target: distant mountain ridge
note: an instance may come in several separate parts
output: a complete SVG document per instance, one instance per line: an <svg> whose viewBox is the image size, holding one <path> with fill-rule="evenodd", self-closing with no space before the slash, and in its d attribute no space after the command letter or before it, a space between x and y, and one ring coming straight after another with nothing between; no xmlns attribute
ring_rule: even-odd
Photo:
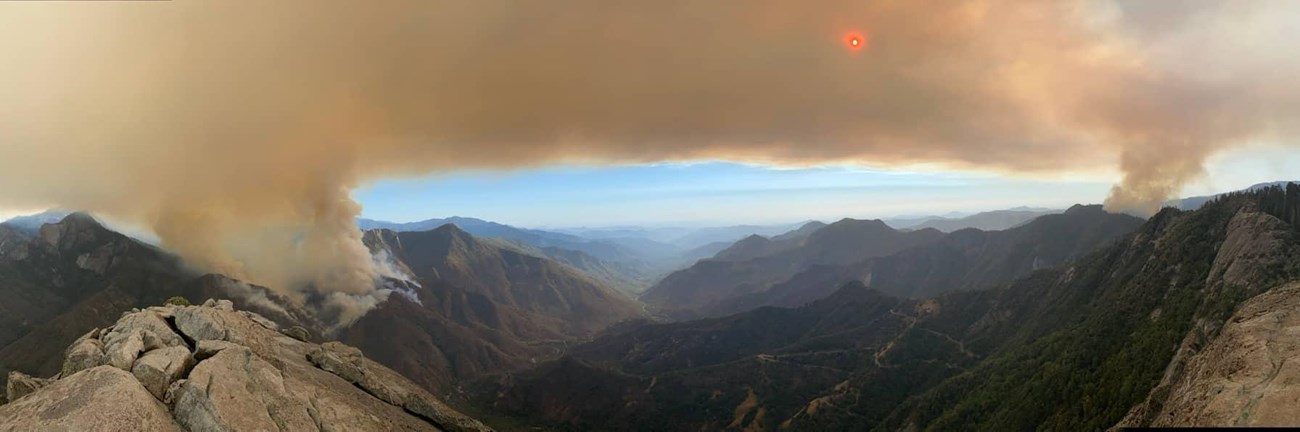
<svg viewBox="0 0 1300 432"><path fill-rule="evenodd" d="M425 231L452 224L477 237L507 240L521 247L572 266L627 291L636 293L643 291L668 273L690 265L701 259L709 258L735 241L749 235L776 236L810 224L749 225L697 228L571 228L554 231L522 228L475 218L452 217L430 219L416 222L398 223L359 218L358 225L362 230L387 229L400 232L409 231ZM824 225L816 221L813 226Z"/></svg>
<svg viewBox="0 0 1300 432"><path fill-rule="evenodd" d="M52 209L35 214L19 216L14 217L0 223L0 226L7 226L19 232L30 236L35 234L44 224L57 223L73 213L68 211Z"/></svg>
<svg viewBox="0 0 1300 432"><path fill-rule="evenodd" d="M993 231L1009 229L1026 223L1040 216L1059 213L1065 210L1027 207L1016 207L1016 208L983 212L959 217L951 217L935 216L919 218L896 218L883 220L895 229L918 229L933 228L943 232L954 232L962 229L973 228L985 231Z"/></svg>
<svg viewBox="0 0 1300 432"><path fill-rule="evenodd" d="M1278 355L1294 352L1293 311L1300 293L1300 185L1222 196L1194 212L1165 209L1122 238L1059 268L1046 269L988 289L952 292L932 299L902 300L852 281L828 297L794 309L766 307L724 317L620 329L569 351L570 356L503 379L479 382L474 393L479 404L514 419L560 428L614 431L634 427L662 430L1101 430L1119 426L1174 425L1271 425L1300 423L1300 412L1290 408L1300 386Z"/></svg>
<svg viewBox="0 0 1300 432"><path fill-rule="evenodd" d="M794 233L775 241L753 236L742 240L712 259L701 260L689 268L672 273L640 296L642 301L663 310L677 310L686 313L713 303L762 291L814 265L841 265L895 253L908 248L937 240L944 234L932 229L904 232L895 230L878 220L843 219L828 225L810 223Z"/></svg>
<svg viewBox="0 0 1300 432"><path fill-rule="evenodd" d="M397 232L382 229L366 231L364 241L374 254L388 257L398 270L409 273L410 281L404 281L412 295L394 295L338 334L341 340L364 350L371 357L423 385L435 388L446 388L453 383L487 374L518 369L553 355L570 340L588 336L616 322L637 317L641 310L635 301L611 287L568 266L489 239L479 239L452 223L433 230Z"/></svg>
<svg viewBox="0 0 1300 432"><path fill-rule="evenodd" d="M813 259L791 266L792 249L826 248L822 245L804 243L801 238L819 237L844 242L847 250L867 251L879 240L869 240L853 234L854 229L845 221L825 227L809 224L800 230L771 240L756 235L743 239L711 259L669 276L642 296L643 300L662 309L680 317L728 315L762 306L795 307L829 295L847 281L862 281L891 295L907 298L925 298L956 290L979 288L1014 279L1035 270L1060 265L1104 245L1140 226L1143 220L1131 216L1107 213L1098 205L1087 206L1077 205L1063 213L1038 217L1021 226L1001 231L983 231L969 228L944 235L933 229L918 231L896 231L881 223L854 222L859 230L892 231L898 233L931 233L932 240L878 254L867 253L857 260ZM802 254L817 253L804 250ZM680 295L667 292L689 293Z"/></svg>
<svg viewBox="0 0 1300 432"><path fill-rule="evenodd" d="M529 255L524 252L492 244L477 238L452 223L429 231L397 233L385 230L371 230L365 235L369 247L387 252L389 257L410 269L417 279L430 282L441 281L486 297L498 304L546 312L560 326L563 333L590 333L627 317L636 309L628 297L573 270L542 257ZM598 301L593 304L585 303L591 300Z"/></svg>
<svg viewBox="0 0 1300 432"><path fill-rule="evenodd" d="M1177 208L1181 210L1195 210L1221 196L1233 193L1258 191L1270 187L1281 187L1285 188L1288 183L1295 183L1295 180L1279 181L1261 183L1255 184L1247 188L1239 190L1210 195L1190 197L1167 201L1164 206Z"/></svg>
<svg viewBox="0 0 1300 432"><path fill-rule="evenodd" d="M696 248L710 243L723 242L730 243L750 235L769 237L790 231L811 221L794 223L765 225L738 225L694 228L678 227L647 228L643 227L583 228L563 228L556 231L593 239L641 238L674 245L686 249Z"/></svg>
<svg viewBox="0 0 1300 432"><path fill-rule="evenodd" d="M740 240L715 254L712 259L728 261L741 261L763 257L800 246L813 233L827 226L824 222L810 222L796 229L770 238L755 234Z"/></svg>
<svg viewBox="0 0 1300 432"><path fill-rule="evenodd" d="M549 231L521 228L475 218L454 216L447 218L436 218L406 223L397 223L361 218L357 219L358 228L364 231L376 229L386 229L399 232L406 231L426 231L433 230L448 224L453 224L465 231L480 237L498 237L524 241L534 243L547 241L570 242L580 242L586 240L581 237Z"/></svg>
<svg viewBox="0 0 1300 432"><path fill-rule="evenodd" d="M1063 213L1040 216L1021 226L1001 231L985 231L969 228L948 234L937 241L888 255L850 264L814 266L764 291L718 303L706 309L709 316L719 316L765 306L796 307L827 296L847 282L860 281L889 295L907 299L924 299L955 291L993 287L1039 270L1060 266L1105 246L1141 226L1144 220L1132 216L1105 212L1100 205L1075 205Z"/></svg>
<svg viewBox="0 0 1300 432"><path fill-rule="evenodd" d="M453 217L406 223L395 223L358 218L358 226L363 230L386 229L398 232L416 232L433 230L448 225L454 225L475 237L503 239L572 265L630 292L638 292L649 286L657 275L680 265L678 255L685 251L674 246L642 239L590 239L568 234L532 229L527 229L474 218Z"/></svg>

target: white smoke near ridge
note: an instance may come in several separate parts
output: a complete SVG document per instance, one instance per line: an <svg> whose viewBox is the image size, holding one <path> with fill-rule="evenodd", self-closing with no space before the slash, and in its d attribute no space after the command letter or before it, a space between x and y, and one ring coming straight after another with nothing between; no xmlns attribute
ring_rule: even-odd
<svg viewBox="0 0 1300 432"><path fill-rule="evenodd" d="M227 279L223 278L221 281L221 287L228 295L241 299L249 304L278 312L286 316L293 316L285 308L268 297L265 290L256 288L245 282L233 279Z"/></svg>
<svg viewBox="0 0 1300 432"><path fill-rule="evenodd" d="M423 305L417 291L423 287L408 271L395 262L387 250L381 249L371 254L370 267L374 273L372 281L373 290L360 294L334 292L327 294L319 308L330 324L328 331L335 331L348 326L385 301L393 294L399 295L417 304Z"/></svg>
<svg viewBox="0 0 1300 432"><path fill-rule="evenodd" d="M381 277L399 280L418 287L423 287L414 278L411 274L404 269L399 267L393 259L387 250L382 249L372 255L372 264L377 275Z"/></svg>
<svg viewBox="0 0 1300 432"><path fill-rule="evenodd" d="M421 284L408 272L396 264L387 250L382 249L372 255L372 266L375 271L377 283L384 287L379 290L399 294L417 304L423 305L416 290L422 288Z"/></svg>

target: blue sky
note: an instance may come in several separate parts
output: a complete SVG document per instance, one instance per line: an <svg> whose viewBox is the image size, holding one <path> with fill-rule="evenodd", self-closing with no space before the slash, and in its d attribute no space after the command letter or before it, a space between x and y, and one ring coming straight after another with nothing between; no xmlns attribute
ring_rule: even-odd
<svg viewBox="0 0 1300 432"><path fill-rule="evenodd" d="M1020 206L1063 207L1076 203L1101 203L1115 180L1114 175L1081 176L1073 179L1034 179L979 172L905 171L839 166L808 168L783 168L718 161L624 166L556 166L531 170L496 172L457 172L411 179L391 179L374 182L354 191L353 197L364 206L364 217L401 222L452 216L476 217L525 227L694 226L752 223L789 223L813 219L831 221L846 217L869 218L984 211ZM1252 148L1218 155L1207 161L1207 177L1186 186L1181 196L1202 195L1243 188L1259 182L1300 179L1300 150L1277 146ZM41 209L11 209L0 212L0 219L37 212Z"/></svg>
<svg viewBox="0 0 1300 432"><path fill-rule="evenodd" d="M1104 199L1115 176L1101 175L1071 179L1032 179L977 172L899 171L843 166L791 169L715 161L685 164L677 163L631 166L555 166L536 170L497 172L460 172L409 179L376 181L353 192L353 197L363 204L365 217L402 222L449 216L477 217L527 227L557 227L637 225L650 226L694 226L751 223L787 223L813 219L829 221L845 217L866 218L982 211L1020 206L1063 207L1076 203L1099 203ZM1242 188L1260 182L1300 178L1300 151L1279 146L1244 150L1215 156L1207 162L1207 177L1186 186L1181 196L1203 195ZM0 219L41 211L37 209L0 210Z"/></svg>
<svg viewBox="0 0 1300 432"><path fill-rule="evenodd" d="M953 212L972 212L1020 206L1063 207L1076 203L1101 203L1115 178L1103 174L1070 179L1037 179L976 172L902 171L843 166L784 168L714 161L710 162L620 166L558 166L525 171L452 173L413 179L379 181L357 190L352 196L363 204L365 217L395 221L412 221L435 217L468 216L531 227L614 226L618 225L681 226L750 223L786 223L812 219L835 220L845 217L872 218ZM1300 152L1283 148L1257 148L1213 157L1207 166L1208 176L1184 188L1184 197L1245 187L1258 182L1300 177L1288 173L1300 173Z"/></svg>
<svg viewBox="0 0 1300 432"><path fill-rule="evenodd" d="M871 217L996 209L1021 205L1064 206L1080 201L1101 201L1109 187L1109 182L1025 180L975 173L936 173L875 170L843 166L789 169L721 162L700 163L605 167L554 167L540 170L498 173L464 173L411 180L383 181L360 190L353 195L365 206L365 216L384 220L406 221L455 215L477 217L524 226L558 227L628 225L699 225L745 223L779 223L815 219L838 219L844 217Z"/></svg>

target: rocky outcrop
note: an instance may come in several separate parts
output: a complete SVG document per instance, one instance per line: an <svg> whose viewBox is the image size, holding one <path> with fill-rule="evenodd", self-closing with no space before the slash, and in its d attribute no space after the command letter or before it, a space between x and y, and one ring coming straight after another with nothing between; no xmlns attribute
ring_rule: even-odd
<svg viewBox="0 0 1300 432"><path fill-rule="evenodd" d="M42 380L15 373L9 378L9 403L0 407L0 430L86 430L90 431L165 430L223 431L250 430L421 430L488 431L486 426L447 407L423 389L361 355L356 349L337 343L318 345L304 342L260 315L235 310L230 302L216 301L200 306L155 307L126 313L111 328L93 330L69 346L62 371L54 379Z"/></svg>
<svg viewBox="0 0 1300 432"><path fill-rule="evenodd" d="M1285 268L1300 251L1296 246L1300 234L1289 225L1271 214L1261 211L1258 205L1252 205L1234 213L1224 228L1223 240L1219 245L1206 279L1207 285L1222 284L1221 290L1236 291L1239 298L1249 298L1275 285L1267 281L1287 272ZM1184 337L1159 382L1149 393L1146 399L1131 409L1116 427L1130 427L1151 425L1156 423L1185 425L1190 418L1172 413L1170 406L1177 405L1184 409L1198 410L1177 399L1185 398L1189 389L1185 387L1191 376L1204 366L1209 348L1225 342L1225 337L1234 337L1224 331L1234 326L1235 317L1225 320L1198 320ZM1256 297L1250 303L1279 301L1279 295L1290 295L1284 287ZM1234 421L1205 423L1223 426L1232 425ZM1238 316L1246 310L1244 304L1237 312ZM1180 419L1180 423L1169 423L1173 417Z"/></svg>
<svg viewBox="0 0 1300 432"><path fill-rule="evenodd" d="M1222 329L1217 338L1189 360L1183 374L1171 387L1163 405L1150 420L1151 426L1283 426L1300 424L1300 364L1294 361L1300 354L1300 284L1292 284L1259 295L1244 303Z"/></svg>
<svg viewBox="0 0 1300 432"><path fill-rule="evenodd" d="M8 380L5 393L6 399L11 401L16 400L36 391L49 384L51 380L32 377L22 373L14 371L9 373Z"/></svg>
<svg viewBox="0 0 1300 432"><path fill-rule="evenodd" d="M91 343L76 349L79 357L71 359L66 349L95 328L108 330L121 316L122 311L147 308L177 297L197 301L212 298L230 298L237 309L256 313L283 327L299 326L306 330L297 334L309 342L325 328L305 307L266 288L213 274L203 275L188 266L178 257L105 228L86 214L74 214L57 223L46 225L12 246L19 248L0 251L0 331L0 386L5 383L8 371L17 370L41 376L72 375L61 370L67 365L83 371L88 366L75 364L94 352L117 354L119 365L130 360L130 346L90 348ZM153 325L142 327L165 339L158 340L165 345L175 345L164 338L166 334ZM158 324L167 317L144 316ZM122 333L122 343L133 335ZM164 314L164 308L158 308L154 314Z"/></svg>
<svg viewBox="0 0 1300 432"><path fill-rule="evenodd" d="M172 384L180 380L194 366L194 358L189 350L181 346L174 346L150 351L136 361L131 371L150 392L158 399L164 399L167 391Z"/></svg>
<svg viewBox="0 0 1300 432"><path fill-rule="evenodd" d="M78 372L106 363L104 343L99 339L100 330L96 329L76 340L67 350L60 376L70 376Z"/></svg>
<svg viewBox="0 0 1300 432"><path fill-rule="evenodd" d="M39 391L0 407L0 430L11 431L94 431L101 432L124 431L181 431L168 412L167 407L154 398L130 373L111 366L98 366L56 381Z"/></svg>
<svg viewBox="0 0 1300 432"><path fill-rule="evenodd" d="M1223 243L1219 249L1210 272L1208 279L1221 278L1225 283L1237 285L1254 285L1263 277L1262 273L1289 259L1289 245L1294 244L1295 233L1288 224L1271 215L1256 211L1243 211L1236 214L1229 223Z"/></svg>
<svg viewBox="0 0 1300 432"><path fill-rule="evenodd" d="M364 357L357 348L334 342L329 342L308 353L308 360L322 369L329 371L363 389L370 394L388 403L402 407L411 412L445 427L458 430L481 431L487 429L477 421L459 414L409 381L402 378L393 371L383 367Z"/></svg>

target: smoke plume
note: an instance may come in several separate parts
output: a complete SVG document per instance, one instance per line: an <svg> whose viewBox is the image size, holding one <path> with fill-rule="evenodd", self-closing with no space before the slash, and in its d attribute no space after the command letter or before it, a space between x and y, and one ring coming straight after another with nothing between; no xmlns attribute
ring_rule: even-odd
<svg viewBox="0 0 1300 432"><path fill-rule="evenodd" d="M164 245L197 265L303 296L303 286L340 299L374 294L376 271L352 220L361 211L348 193L366 180L460 169L514 169L554 163L629 163L710 158L794 165L837 161L887 166L920 163L1012 173L1114 172L1122 176L1107 203L1111 208L1147 213L1202 173L1206 156L1252 140L1293 137L1299 66L1289 57L1294 4L1286 1L1178 2L1176 14L1153 12L1140 1L938 0L553 1L383 0L375 2L283 0L261 3L210 1L71 3L10 1L0 8L0 207L29 208L44 206L86 209L152 227ZM851 31L866 35L864 46L853 50L843 42Z"/></svg>

